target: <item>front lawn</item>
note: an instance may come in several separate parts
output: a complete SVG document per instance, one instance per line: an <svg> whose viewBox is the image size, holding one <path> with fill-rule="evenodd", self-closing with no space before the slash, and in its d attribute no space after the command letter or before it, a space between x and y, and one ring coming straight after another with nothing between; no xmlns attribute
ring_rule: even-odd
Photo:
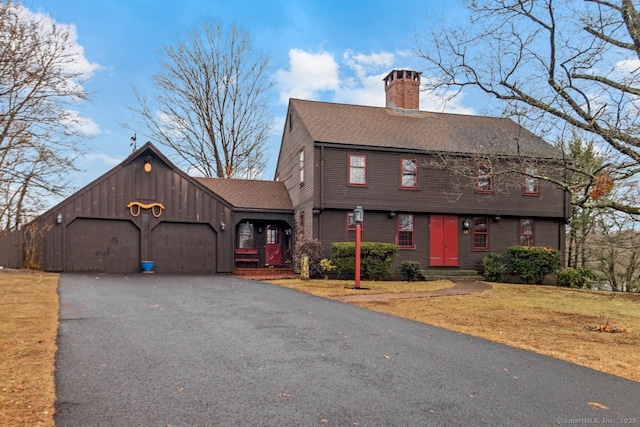
<svg viewBox="0 0 640 427"><path fill-rule="evenodd" d="M640 352L640 295L570 289L544 286L504 284L491 283L492 289L479 294L355 303L362 307L488 339L497 342L547 355L601 371L639 381L638 356ZM271 282L281 285L322 296L335 296L366 292L349 289L353 282L282 280ZM371 288L371 293L412 292L453 286L450 281L433 282L362 282L363 287Z"/></svg>

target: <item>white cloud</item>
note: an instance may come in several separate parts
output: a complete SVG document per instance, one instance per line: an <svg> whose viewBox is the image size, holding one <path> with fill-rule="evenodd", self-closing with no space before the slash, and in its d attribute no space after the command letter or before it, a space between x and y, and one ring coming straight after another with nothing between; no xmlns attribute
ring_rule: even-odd
<svg viewBox="0 0 640 427"><path fill-rule="evenodd" d="M49 14L42 12L33 12L18 3L15 10L26 20L37 23L44 36L51 35L55 30L59 33L68 33L69 37L65 40L66 44L64 47L66 60L64 64L65 70L72 73L77 74L83 79L87 79L93 76L94 71L102 69L101 65L97 63L92 63L85 57L84 48L78 42L77 27L73 24L65 24L57 23Z"/></svg>
<svg viewBox="0 0 640 427"><path fill-rule="evenodd" d="M74 110L67 110L65 119L61 120L66 124L74 128L86 136L94 136L100 134L101 132L99 125L89 118L83 117L80 114L80 113Z"/></svg>
<svg viewBox="0 0 640 427"><path fill-rule="evenodd" d="M84 156L85 160L90 163L92 162L99 161L108 166L115 166L121 163L123 160L122 158L112 157L106 154L100 153L96 154L88 154Z"/></svg>
<svg viewBox="0 0 640 427"><path fill-rule="evenodd" d="M287 104L289 98L312 99L351 104L384 107L386 98L383 79L393 69L412 69L410 65L401 66L397 64L397 57L406 58L406 52L400 51L394 53L383 51L365 54L348 49L342 55L342 70L333 53L322 51L315 53L307 52L300 49L291 49L289 53L289 70L279 69L276 73L277 82L280 89L280 101ZM477 114L475 110L463 105L464 97L461 93L454 98L445 102L450 93L446 92L432 93L422 92L420 98L422 110L472 115Z"/></svg>
<svg viewBox="0 0 640 427"><path fill-rule="evenodd" d="M299 49L291 49L289 52L289 70L279 69L276 73L277 84L280 88L280 102L287 103L289 98L312 99L317 97L318 93L324 91L335 91L339 89L338 63L335 60L333 54L322 51L315 53L306 52Z"/></svg>
<svg viewBox="0 0 640 427"><path fill-rule="evenodd" d="M621 61L617 62L615 68L620 71L631 74L637 74L640 69L640 60L636 59L628 59Z"/></svg>

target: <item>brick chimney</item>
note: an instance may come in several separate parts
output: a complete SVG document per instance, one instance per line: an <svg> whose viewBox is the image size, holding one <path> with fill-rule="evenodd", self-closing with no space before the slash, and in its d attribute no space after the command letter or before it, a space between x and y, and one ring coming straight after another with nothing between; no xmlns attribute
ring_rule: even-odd
<svg viewBox="0 0 640 427"><path fill-rule="evenodd" d="M421 72L409 70L393 70L383 79L385 83L386 103L387 108L393 107L411 110L419 110L419 100Z"/></svg>

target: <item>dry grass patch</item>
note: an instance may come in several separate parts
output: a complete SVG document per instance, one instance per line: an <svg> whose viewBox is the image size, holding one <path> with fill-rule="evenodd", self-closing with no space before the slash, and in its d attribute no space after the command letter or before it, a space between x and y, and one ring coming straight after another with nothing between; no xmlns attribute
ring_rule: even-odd
<svg viewBox="0 0 640 427"><path fill-rule="evenodd" d="M413 282L399 281L361 281L361 289L355 289L355 282L352 280L311 280L305 281L297 279L284 279L280 280L269 280L268 282L295 289L323 297L329 297L349 295L359 295L378 294L428 291L446 288L454 286L452 282L446 280L432 281L417 281Z"/></svg>
<svg viewBox="0 0 640 427"><path fill-rule="evenodd" d="M2 381L0 388L0 426L54 426L53 418L55 397L54 366L59 305L57 291L58 275L52 274L21 272L0 272L0 377Z"/></svg>
<svg viewBox="0 0 640 427"><path fill-rule="evenodd" d="M497 342L547 355L615 375L639 381L638 356L640 352L640 295L565 289L553 287L520 285L492 284L493 289L480 294L471 295L364 303L358 303L360 306L488 339ZM598 332L594 330L603 323L623 332L619 333Z"/></svg>

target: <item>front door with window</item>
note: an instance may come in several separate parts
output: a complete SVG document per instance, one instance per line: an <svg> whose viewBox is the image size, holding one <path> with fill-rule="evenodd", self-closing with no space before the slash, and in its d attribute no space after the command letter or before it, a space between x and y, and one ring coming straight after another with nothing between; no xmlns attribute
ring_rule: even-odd
<svg viewBox="0 0 640 427"><path fill-rule="evenodd" d="M266 226L266 264L271 265L282 265L282 255L281 234L281 230L276 226L270 224Z"/></svg>
<svg viewBox="0 0 640 427"><path fill-rule="evenodd" d="M429 267L457 267L459 264L458 249L458 220L457 216L438 215L432 215L430 219L430 258Z"/></svg>

